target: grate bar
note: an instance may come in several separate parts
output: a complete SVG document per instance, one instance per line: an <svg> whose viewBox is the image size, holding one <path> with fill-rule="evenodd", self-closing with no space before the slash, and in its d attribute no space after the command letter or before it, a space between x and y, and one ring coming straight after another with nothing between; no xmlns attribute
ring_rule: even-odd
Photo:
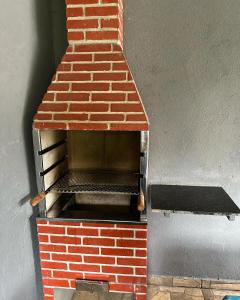
<svg viewBox="0 0 240 300"><path fill-rule="evenodd" d="M97 171L85 172L77 170L71 170L62 177L51 187L51 191L59 192L64 193L81 193L91 192L93 193L122 194L139 195L139 174L137 173L116 172L102 171L101 172Z"/></svg>

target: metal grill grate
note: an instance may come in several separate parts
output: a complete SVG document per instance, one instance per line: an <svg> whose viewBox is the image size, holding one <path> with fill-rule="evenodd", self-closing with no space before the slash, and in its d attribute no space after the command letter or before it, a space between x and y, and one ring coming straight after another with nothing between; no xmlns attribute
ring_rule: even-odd
<svg viewBox="0 0 240 300"><path fill-rule="evenodd" d="M96 172L85 172L77 170L71 170L57 181L50 190L63 193L87 193L85 192L102 193L127 194L138 195L139 191L138 184L139 174L135 173L133 174L122 172L110 172L106 171Z"/></svg>

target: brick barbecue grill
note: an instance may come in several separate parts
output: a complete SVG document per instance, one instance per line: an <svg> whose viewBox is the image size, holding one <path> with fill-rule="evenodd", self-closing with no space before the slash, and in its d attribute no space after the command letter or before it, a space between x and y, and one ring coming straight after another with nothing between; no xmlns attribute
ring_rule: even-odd
<svg viewBox="0 0 240 300"><path fill-rule="evenodd" d="M69 46L34 117L33 134L37 180L39 195L31 201L33 205L38 205L40 214L37 220L44 300L71 300L61 293L74 292L82 280L107 282L110 292L120 297L122 292L138 300L146 300L147 268L147 172L148 150L148 119L137 88L123 52L123 7L122 0L66 0L68 38Z"/></svg>

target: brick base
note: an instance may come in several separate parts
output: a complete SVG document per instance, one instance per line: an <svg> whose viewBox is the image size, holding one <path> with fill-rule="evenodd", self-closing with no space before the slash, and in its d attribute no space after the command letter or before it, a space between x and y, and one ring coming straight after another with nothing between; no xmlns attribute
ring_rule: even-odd
<svg viewBox="0 0 240 300"><path fill-rule="evenodd" d="M44 300L54 300L54 288L64 288L75 289L75 279L101 280L109 282L110 291L124 292L128 293L133 292L136 294L136 300L147 300L147 225L119 224L98 223L56 222L39 219L37 223L41 264L42 277L44 293Z"/></svg>

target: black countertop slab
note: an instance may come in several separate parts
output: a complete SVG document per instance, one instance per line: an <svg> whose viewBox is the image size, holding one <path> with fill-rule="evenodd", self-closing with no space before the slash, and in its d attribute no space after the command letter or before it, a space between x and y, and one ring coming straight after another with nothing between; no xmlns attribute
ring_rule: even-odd
<svg viewBox="0 0 240 300"><path fill-rule="evenodd" d="M150 185L150 195L152 211L158 212L169 213L187 213L209 215L216 215L233 216L240 214L240 210L227 193L220 187L198 186L189 186L167 185Z"/></svg>

